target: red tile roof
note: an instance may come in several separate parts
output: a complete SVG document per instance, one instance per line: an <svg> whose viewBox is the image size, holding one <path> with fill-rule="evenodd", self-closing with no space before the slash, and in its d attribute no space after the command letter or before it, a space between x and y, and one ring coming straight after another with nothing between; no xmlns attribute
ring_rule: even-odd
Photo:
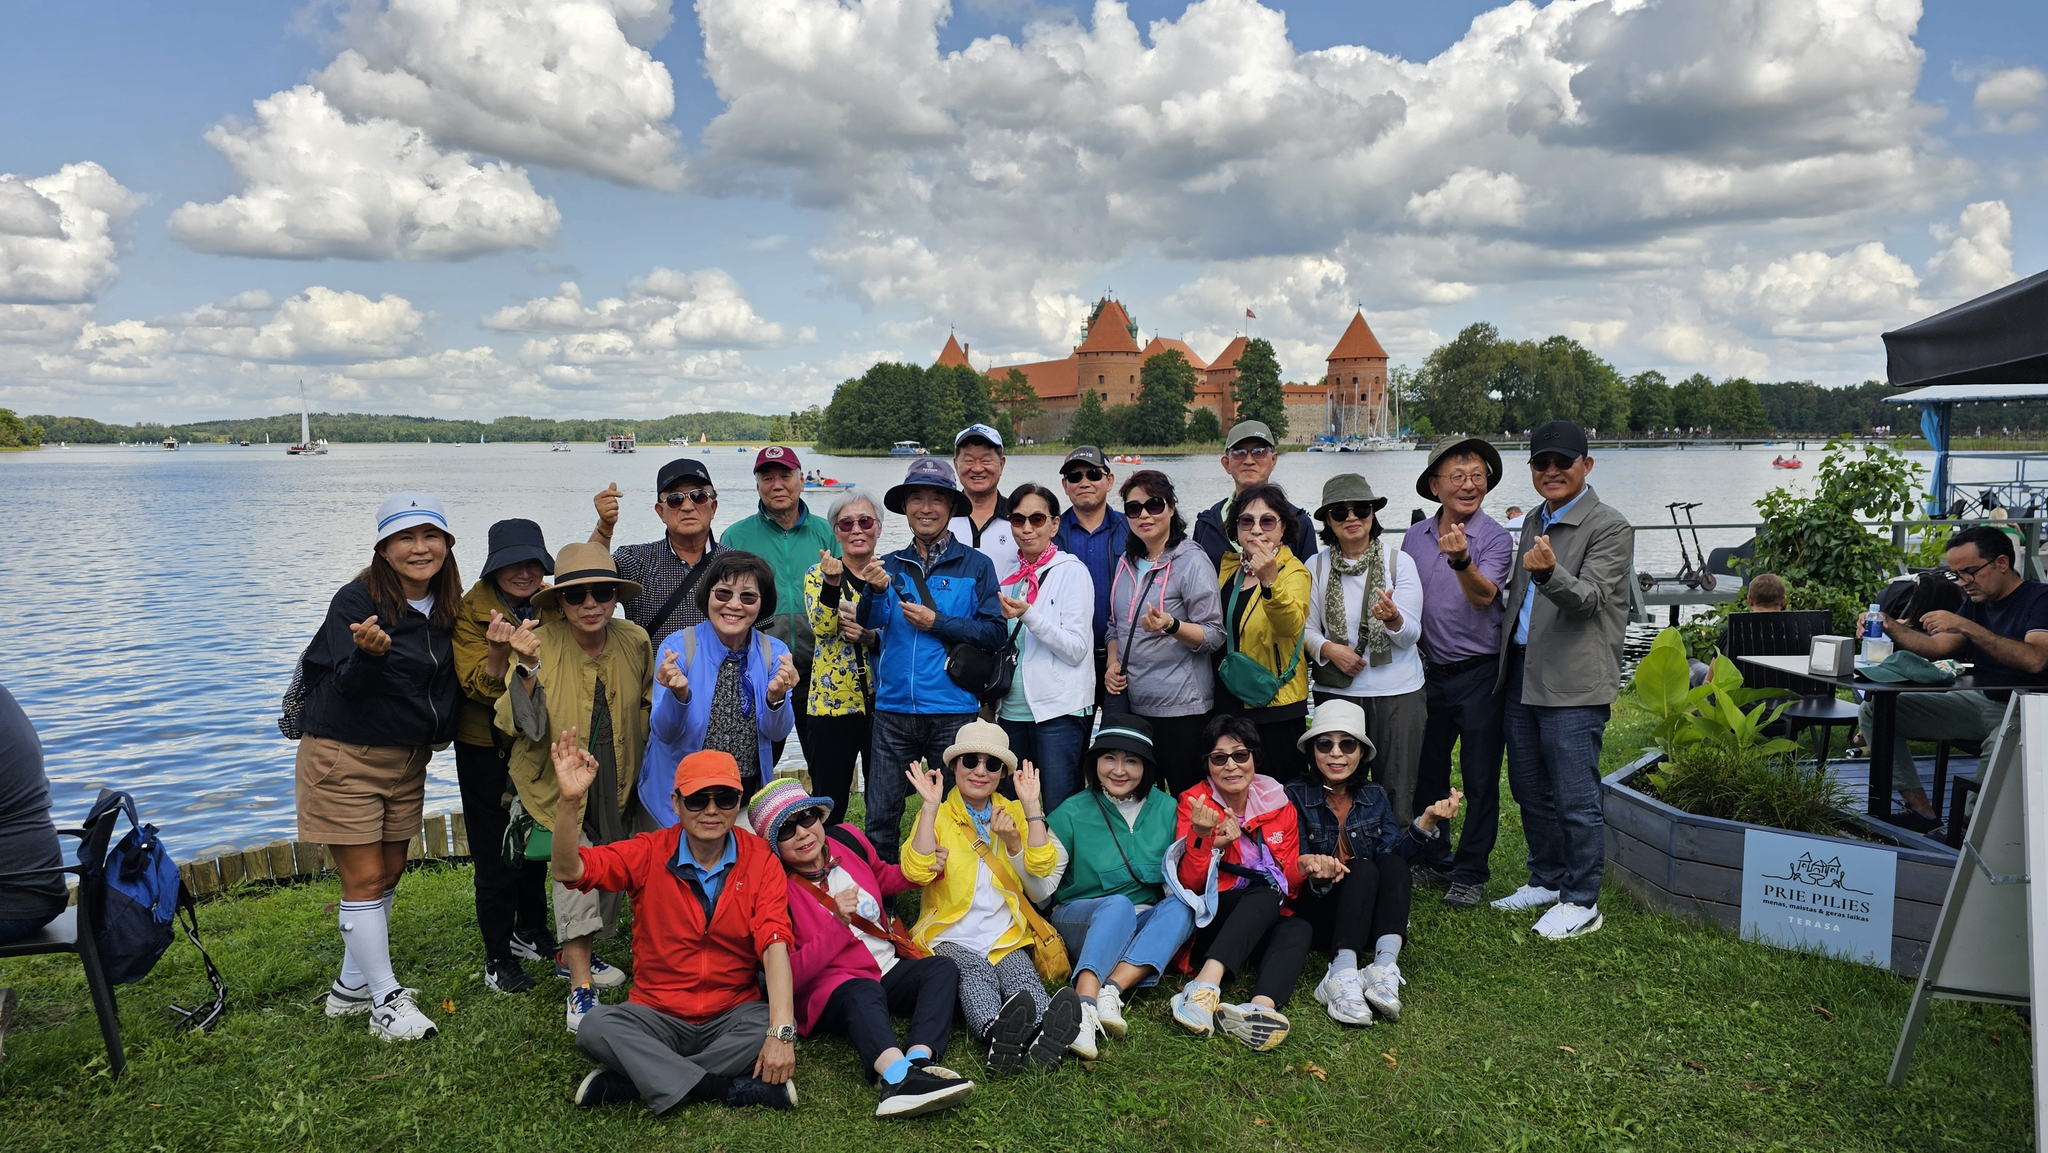
<svg viewBox="0 0 2048 1153"><path fill-rule="evenodd" d="M971 366L964 350L954 335L950 334L946 343L937 359L936 364L942 366Z"/></svg>
<svg viewBox="0 0 2048 1153"><path fill-rule="evenodd" d="M1207 369L1211 366L1181 340L1156 337L1142 350L1142 357L1147 360L1156 355L1169 350L1180 351L1190 365L1199 372Z"/></svg>
<svg viewBox="0 0 2048 1153"><path fill-rule="evenodd" d="M1354 314L1354 318L1327 359L1334 360L1356 358L1369 358L1386 359L1388 354L1377 340L1360 312Z"/></svg>
<svg viewBox="0 0 2048 1153"><path fill-rule="evenodd" d="M1085 353L1122 352L1139 352L1139 346L1130 333L1130 318L1121 304L1114 300L1105 300L1090 329L1087 338L1075 351Z"/></svg>
<svg viewBox="0 0 2048 1153"><path fill-rule="evenodd" d="M1209 366L1211 370L1224 370L1235 371L1236 362L1244 352L1248 344L1247 338L1241 335L1236 337L1211 361Z"/></svg>
<svg viewBox="0 0 2048 1153"><path fill-rule="evenodd" d="M1079 367L1073 356L1059 360L1011 365L994 365L987 372L991 380L1002 380L1013 368L1023 372L1034 391L1041 399L1050 400L1078 396Z"/></svg>

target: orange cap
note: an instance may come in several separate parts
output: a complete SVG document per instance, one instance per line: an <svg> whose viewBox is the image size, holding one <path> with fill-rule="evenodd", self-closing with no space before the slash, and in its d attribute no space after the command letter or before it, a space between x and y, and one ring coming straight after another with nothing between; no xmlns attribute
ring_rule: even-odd
<svg viewBox="0 0 2048 1153"><path fill-rule="evenodd" d="M678 765L675 780L675 790L683 796L688 796L705 788L723 786L738 790L743 787L737 763L729 753L716 750L701 750L685 756Z"/></svg>

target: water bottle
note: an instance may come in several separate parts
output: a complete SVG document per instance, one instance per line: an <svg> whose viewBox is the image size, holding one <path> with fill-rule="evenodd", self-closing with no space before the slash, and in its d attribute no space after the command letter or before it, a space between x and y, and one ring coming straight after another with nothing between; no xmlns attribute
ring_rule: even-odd
<svg viewBox="0 0 2048 1153"><path fill-rule="evenodd" d="M1869 607L1861 648L1861 660L1867 664L1879 664L1894 652L1894 643L1885 633L1879 605L1873 603Z"/></svg>

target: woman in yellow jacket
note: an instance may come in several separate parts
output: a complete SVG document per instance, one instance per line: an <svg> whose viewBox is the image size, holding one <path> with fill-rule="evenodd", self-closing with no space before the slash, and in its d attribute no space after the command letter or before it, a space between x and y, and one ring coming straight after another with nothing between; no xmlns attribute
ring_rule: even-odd
<svg viewBox="0 0 2048 1153"><path fill-rule="evenodd" d="M1216 694L1216 712L1239 715L1257 726L1266 752L1261 756L1261 772L1285 784L1299 776L1305 766L1296 743L1306 725L1309 671L1302 647L1312 585L1311 575L1285 543L1296 514L1283 489L1273 484L1253 484L1238 492L1229 505L1224 527L1237 549L1224 555L1219 573L1227 634ZM1277 692L1266 693L1277 682Z"/></svg>
<svg viewBox="0 0 2048 1153"><path fill-rule="evenodd" d="M943 756L956 785L949 797L940 770L913 766L905 774L922 801L910 843L901 854L904 878L924 888L920 918L911 933L918 944L954 961L959 971L959 998L970 1032L988 1045L987 1065L992 1076L1020 1071L1028 1058L1050 1068L1059 1063L1080 1032L1083 1003L1070 986L1048 998L1027 947L1032 940L1028 904L1051 896L1066 850L1050 835L1042 808L1039 774L1028 761L1020 768L1003 729L992 722L974 721L962 726ZM995 794L1005 774L1015 773L1016 801Z"/></svg>

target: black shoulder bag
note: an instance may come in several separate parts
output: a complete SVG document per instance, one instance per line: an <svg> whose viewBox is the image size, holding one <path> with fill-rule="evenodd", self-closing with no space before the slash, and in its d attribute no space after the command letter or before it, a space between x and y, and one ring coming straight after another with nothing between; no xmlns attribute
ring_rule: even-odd
<svg viewBox="0 0 2048 1153"><path fill-rule="evenodd" d="M1118 658L1118 668L1123 671L1128 683L1129 672L1128 657L1139 615L1138 609L1143 606L1144 598L1152 582L1161 569L1156 565L1146 573L1132 608L1132 613ZM1128 714L1132 712L1128 702L1127 693L1105 693L1102 713L1107 716Z"/></svg>
<svg viewBox="0 0 2048 1153"><path fill-rule="evenodd" d="M650 638L656 637L667 620L689 595L709 566L711 552L707 549L706 553L685 577L682 583L673 591L651 619L647 628Z"/></svg>
<svg viewBox="0 0 2048 1153"><path fill-rule="evenodd" d="M946 672L950 680L984 704L1000 702L1010 691L1018 662L1017 629L1020 625L1011 629L1003 646L995 653L968 642L951 643L946 646L947 653ZM923 604L936 610L935 603L921 568L914 564L906 564Z"/></svg>

